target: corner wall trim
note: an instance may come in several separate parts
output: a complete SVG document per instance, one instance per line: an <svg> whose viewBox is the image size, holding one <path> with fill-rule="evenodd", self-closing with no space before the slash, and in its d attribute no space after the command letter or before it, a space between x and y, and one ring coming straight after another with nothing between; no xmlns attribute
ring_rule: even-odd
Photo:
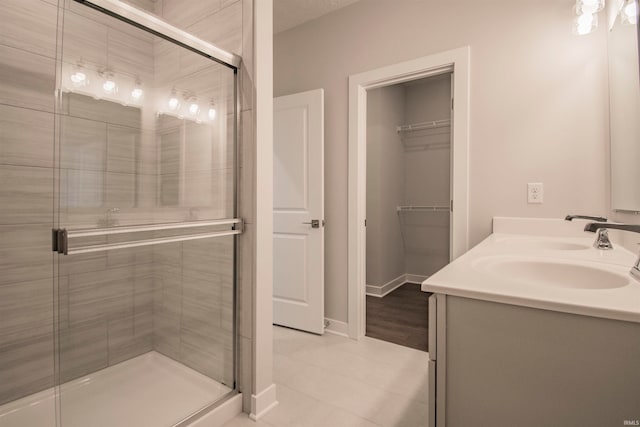
<svg viewBox="0 0 640 427"><path fill-rule="evenodd" d="M347 337L349 337L348 332L348 324L345 322L335 320L329 318L325 318L325 325L326 323L325 332L336 335Z"/></svg>
<svg viewBox="0 0 640 427"><path fill-rule="evenodd" d="M276 397L276 383L272 384L257 395L251 395L251 412L248 417L255 421L259 419L278 404Z"/></svg>

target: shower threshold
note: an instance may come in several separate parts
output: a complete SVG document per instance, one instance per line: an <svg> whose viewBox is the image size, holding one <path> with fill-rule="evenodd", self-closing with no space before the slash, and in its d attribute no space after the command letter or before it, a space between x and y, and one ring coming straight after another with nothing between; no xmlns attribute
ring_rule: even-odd
<svg viewBox="0 0 640 427"><path fill-rule="evenodd" d="M142 355L69 382L62 385L60 396L61 407L60 412L62 427L105 427L122 426L151 427L171 426L193 413L228 394L232 389L155 351L151 351ZM28 426L55 427L55 390L51 388L19 399L0 406L0 427L23 427Z"/></svg>

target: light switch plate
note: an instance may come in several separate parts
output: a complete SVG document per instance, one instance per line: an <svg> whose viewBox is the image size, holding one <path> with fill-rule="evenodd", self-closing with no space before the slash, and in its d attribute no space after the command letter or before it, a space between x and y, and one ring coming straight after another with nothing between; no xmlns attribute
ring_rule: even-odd
<svg viewBox="0 0 640 427"><path fill-rule="evenodd" d="M527 188L528 204L543 204L543 183L528 183Z"/></svg>

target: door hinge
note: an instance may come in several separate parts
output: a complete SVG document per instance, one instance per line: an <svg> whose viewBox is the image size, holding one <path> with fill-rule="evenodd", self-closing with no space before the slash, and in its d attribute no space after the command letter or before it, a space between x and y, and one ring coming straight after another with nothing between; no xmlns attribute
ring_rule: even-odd
<svg viewBox="0 0 640 427"><path fill-rule="evenodd" d="M366 228L367 224L367 219L365 219L364 221L364 225Z"/></svg>
<svg viewBox="0 0 640 427"><path fill-rule="evenodd" d="M453 212L453 200L450 200L450 211Z"/></svg>

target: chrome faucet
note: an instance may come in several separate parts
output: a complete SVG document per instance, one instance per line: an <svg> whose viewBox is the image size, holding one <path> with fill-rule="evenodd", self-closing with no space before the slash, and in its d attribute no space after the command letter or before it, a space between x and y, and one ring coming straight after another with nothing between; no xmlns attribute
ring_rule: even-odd
<svg viewBox="0 0 640 427"><path fill-rule="evenodd" d="M584 230L590 232L594 232L598 231L598 238L594 244L595 247L598 247L601 231L605 231L608 229L614 229L631 232L640 233L640 225L613 223L594 222L586 223ZM635 264L631 269L630 273L636 280L640 281L640 254L637 260L636 260ZM608 241L608 235L607 238Z"/></svg>

